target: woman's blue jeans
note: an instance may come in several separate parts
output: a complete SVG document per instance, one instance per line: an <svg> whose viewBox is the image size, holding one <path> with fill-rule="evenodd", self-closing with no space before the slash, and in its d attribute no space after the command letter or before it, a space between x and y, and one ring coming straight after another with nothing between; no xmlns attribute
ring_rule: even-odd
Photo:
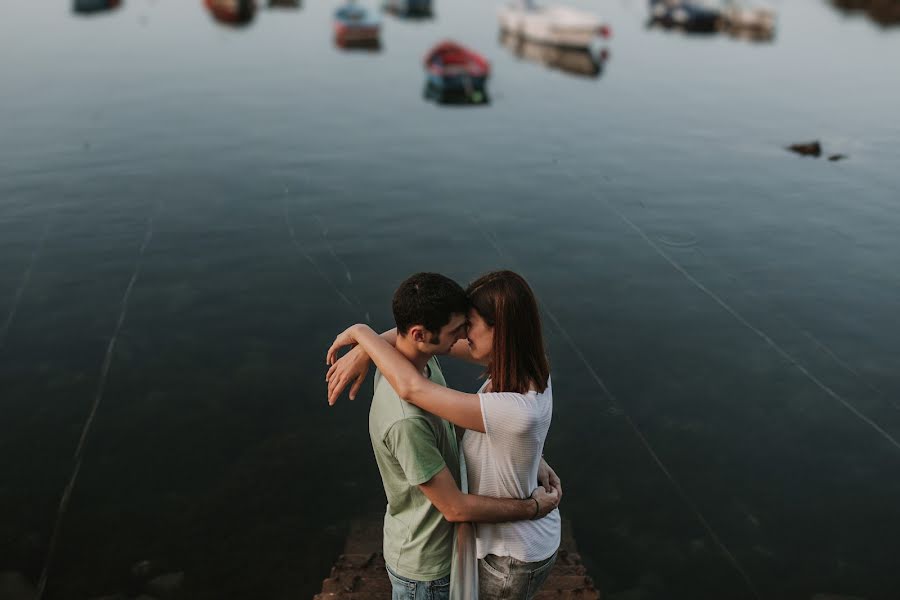
<svg viewBox="0 0 900 600"><path fill-rule="evenodd" d="M554 553L550 558L541 561L526 563L510 557L501 557L491 554L479 560L479 600L531 600L549 576L558 554Z"/></svg>

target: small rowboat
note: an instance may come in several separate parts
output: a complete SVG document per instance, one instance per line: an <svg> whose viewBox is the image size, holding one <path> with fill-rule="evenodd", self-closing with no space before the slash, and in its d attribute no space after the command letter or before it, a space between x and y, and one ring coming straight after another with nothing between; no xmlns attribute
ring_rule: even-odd
<svg viewBox="0 0 900 600"><path fill-rule="evenodd" d="M336 10L334 17L334 28L335 40L338 45L343 47L356 46L378 46L381 23L378 17L370 15L368 10L353 3L349 3Z"/></svg>
<svg viewBox="0 0 900 600"><path fill-rule="evenodd" d="M519 36L529 42L572 49L589 50L598 38L608 39L612 33L609 25L591 13L560 5L541 7L534 6L529 0L521 0L501 7L497 13L501 31Z"/></svg>
<svg viewBox="0 0 900 600"><path fill-rule="evenodd" d="M424 63L430 85L435 89L448 92L461 91L470 94L477 92L483 93L486 82L490 74L490 64L483 56L453 41L445 41L433 47L425 56Z"/></svg>

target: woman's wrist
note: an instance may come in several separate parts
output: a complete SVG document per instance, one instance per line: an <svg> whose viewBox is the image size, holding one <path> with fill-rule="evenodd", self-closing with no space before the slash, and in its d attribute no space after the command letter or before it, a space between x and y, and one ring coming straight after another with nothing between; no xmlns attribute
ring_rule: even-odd
<svg viewBox="0 0 900 600"><path fill-rule="evenodd" d="M351 326L351 335L358 344L363 340L361 339L368 336L370 331L374 335L376 335L374 331L367 325L363 323L358 323Z"/></svg>

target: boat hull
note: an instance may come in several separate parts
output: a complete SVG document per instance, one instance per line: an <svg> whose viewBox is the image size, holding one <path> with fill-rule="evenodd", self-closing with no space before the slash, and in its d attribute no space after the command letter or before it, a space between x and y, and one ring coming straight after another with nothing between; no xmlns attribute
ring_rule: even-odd
<svg viewBox="0 0 900 600"><path fill-rule="evenodd" d="M594 44L604 26L603 22L592 14L565 7L552 7L533 9L524 9L518 6L508 5L500 8L498 12L498 21L502 31L522 38L532 43L549 45L565 48L586 50Z"/></svg>
<svg viewBox="0 0 900 600"><path fill-rule="evenodd" d="M367 25L363 26L357 25L350 25L340 22L336 22L334 26L334 32L335 38L347 42L367 42L378 41L380 36L380 27L377 25Z"/></svg>
<svg viewBox="0 0 900 600"><path fill-rule="evenodd" d="M574 75L591 78L595 78L600 75L609 56L608 50L604 49L597 52L581 49L574 49L534 43L512 34L502 33L500 42L519 58Z"/></svg>

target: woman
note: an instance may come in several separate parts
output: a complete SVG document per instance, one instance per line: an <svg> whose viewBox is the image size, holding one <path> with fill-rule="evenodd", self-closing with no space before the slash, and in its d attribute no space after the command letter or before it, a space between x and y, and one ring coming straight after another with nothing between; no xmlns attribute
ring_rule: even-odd
<svg viewBox="0 0 900 600"><path fill-rule="evenodd" d="M466 430L461 445L467 468L470 493L488 496L526 498L536 488L539 465L552 414L552 394L537 302L526 280L511 271L496 271L480 277L466 289L471 304L466 343L461 340L454 345L450 354L484 364L487 380L476 395L460 392L432 383L387 342L366 325L354 325L338 336L328 352L327 363L333 364L338 348L356 343L365 351L401 398ZM532 598L549 574L556 557L561 531L559 511L555 510L543 519L493 524L479 524L476 529L479 588L479 597Z"/></svg>

